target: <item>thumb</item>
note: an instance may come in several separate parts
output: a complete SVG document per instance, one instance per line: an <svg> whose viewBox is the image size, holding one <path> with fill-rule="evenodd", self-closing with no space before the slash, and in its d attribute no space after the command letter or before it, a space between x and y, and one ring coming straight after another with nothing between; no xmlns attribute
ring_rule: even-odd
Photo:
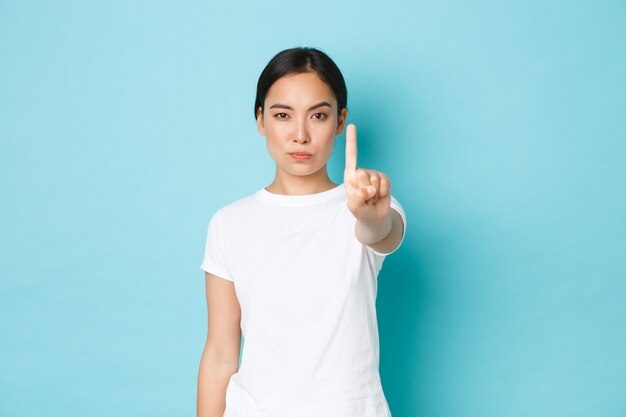
<svg viewBox="0 0 626 417"><path fill-rule="evenodd" d="M353 213L359 210L365 203L365 201L371 197L370 193L368 193L368 187L357 187L351 195L348 201L348 207ZM369 187L372 188L374 187Z"/></svg>

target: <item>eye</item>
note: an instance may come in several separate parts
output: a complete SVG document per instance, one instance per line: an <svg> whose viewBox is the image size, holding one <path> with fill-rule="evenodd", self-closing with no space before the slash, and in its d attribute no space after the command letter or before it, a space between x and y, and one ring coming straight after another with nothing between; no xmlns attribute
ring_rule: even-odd
<svg viewBox="0 0 626 417"><path fill-rule="evenodd" d="M288 115L285 113L278 113L274 115L275 118L280 119L284 119L288 118Z"/></svg>
<svg viewBox="0 0 626 417"><path fill-rule="evenodd" d="M324 113L317 113L312 116L314 119L321 120L325 120L328 116Z"/></svg>

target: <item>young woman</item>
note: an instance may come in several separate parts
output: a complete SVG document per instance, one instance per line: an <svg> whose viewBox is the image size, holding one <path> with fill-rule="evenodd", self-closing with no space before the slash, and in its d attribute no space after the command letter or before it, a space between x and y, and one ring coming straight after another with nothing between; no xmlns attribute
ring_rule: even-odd
<svg viewBox="0 0 626 417"><path fill-rule="evenodd" d="M334 139L342 133L347 119L347 92L343 76L333 61L321 51L311 48L294 48L280 52L268 64L259 78L254 110L258 128L276 165L274 180L267 187L217 210L209 222L204 258L201 267L205 272L208 313L208 334L199 369L197 407L198 417L391 417L379 377L379 341L375 306L378 274L386 256L398 248L404 237L406 220L403 208L391 194L389 178L381 172L357 167L356 127L347 125L344 184L335 184L327 174L327 162L333 149ZM242 333L244 340L241 364L238 368Z"/></svg>

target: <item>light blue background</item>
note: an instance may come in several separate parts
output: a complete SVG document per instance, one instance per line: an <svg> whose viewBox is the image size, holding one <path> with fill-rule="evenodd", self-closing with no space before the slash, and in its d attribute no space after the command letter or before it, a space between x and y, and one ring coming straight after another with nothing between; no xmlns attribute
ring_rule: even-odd
<svg viewBox="0 0 626 417"><path fill-rule="evenodd" d="M626 416L626 2L470 1L422 2L380 1L310 2L1 1L0 6L0 275L0 416L178 416L195 414L197 368L206 335L205 287L200 265L208 220L215 210L270 183L274 168L252 118L256 80L265 63L280 49L308 44L322 48L338 63L348 82L350 118L359 127L359 165L387 172L409 219L409 229L402 248L387 259L379 278L378 306L383 386L394 417ZM331 161L331 178L341 183L344 145L341 137Z"/></svg>

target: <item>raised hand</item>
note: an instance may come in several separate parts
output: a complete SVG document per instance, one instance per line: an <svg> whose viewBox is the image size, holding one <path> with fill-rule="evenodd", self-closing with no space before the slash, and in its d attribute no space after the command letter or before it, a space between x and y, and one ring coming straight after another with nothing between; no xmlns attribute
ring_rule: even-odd
<svg viewBox="0 0 626 417"><path fill-rule="evenodd" d="M385 221L390 212L391 191L390 193L391 184L389 178L382 172L360 168L357 168L357 156L356 127L353 123L347 126L346 137L346 159L344 175L344 184L348 199L348 207L357 220L367 225L374 225Z"/></svg>

